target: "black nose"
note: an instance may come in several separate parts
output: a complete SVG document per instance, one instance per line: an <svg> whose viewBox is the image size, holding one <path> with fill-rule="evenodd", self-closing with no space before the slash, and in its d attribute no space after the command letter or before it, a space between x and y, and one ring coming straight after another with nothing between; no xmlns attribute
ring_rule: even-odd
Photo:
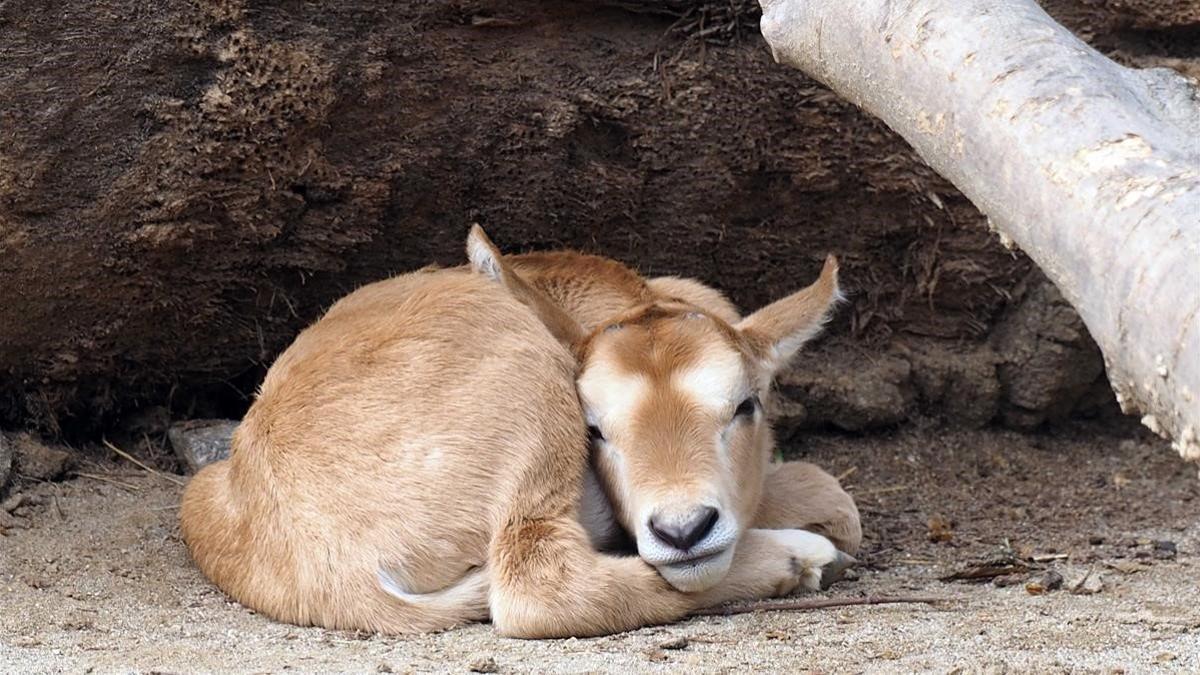
<svg viewBox="0 0 1200 675"><path fill-rule="evenodd" d="M700 507L686 517L686 521L681 523L674 519L668 519L656 515L650 519L649 528L656 538L667 544L679 550L686 551L703 539L711 532L719 519L719 511L712 507Z"/></svg>

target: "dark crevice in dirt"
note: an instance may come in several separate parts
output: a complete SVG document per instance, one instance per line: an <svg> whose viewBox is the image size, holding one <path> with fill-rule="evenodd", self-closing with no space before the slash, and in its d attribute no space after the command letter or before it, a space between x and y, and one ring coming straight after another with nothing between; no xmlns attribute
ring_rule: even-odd
<svg viewBox="0 0 1200 675"><path fill-rule="evenodd" d="M1119 31L1111 36L1114 45L1119 45L1121 50L1135 56L1163 56L1182 59L1200 59L1200 24L1186 26L1181 26L1164 29L1150 30L1127 29Z"/></svg>

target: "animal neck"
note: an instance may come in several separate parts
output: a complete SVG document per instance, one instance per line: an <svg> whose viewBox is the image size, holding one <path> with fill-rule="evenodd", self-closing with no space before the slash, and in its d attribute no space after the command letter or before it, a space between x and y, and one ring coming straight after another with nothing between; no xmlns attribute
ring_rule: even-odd
<svg viewBox="0 0 1200 675"><path fill-rule="evenodd" d="M506 256L514 268L526 282L542 291L586 331L592 330L610 318L653 299L653 293L643 278L630 268L615 260L569 251L555 251Z"/></svg>

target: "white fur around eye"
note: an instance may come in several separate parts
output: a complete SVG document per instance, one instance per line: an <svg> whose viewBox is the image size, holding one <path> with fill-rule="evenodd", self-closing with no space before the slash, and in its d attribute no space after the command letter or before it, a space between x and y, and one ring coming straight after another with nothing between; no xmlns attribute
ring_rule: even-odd
<svg viewBox="0 0 1200 675"><path fill-rule="evenodd" d="M745 392L745 385L742 363L738 354L729 349L708 349L697 365L677 373L674 377L674 385L683 393L696 403L715 414L732 413L732 407L742 400L737 397Z"/></svg>
<svg viewBox="0 0 1200 675"><path fill-rule="evenodd" d="M649 386L645 378L639 375L629 375L601 365L588 368L578 382L579 394L587 414L589 425L597 426L605 433L616 433L627 427L634 413L645 397Z"/></svg>

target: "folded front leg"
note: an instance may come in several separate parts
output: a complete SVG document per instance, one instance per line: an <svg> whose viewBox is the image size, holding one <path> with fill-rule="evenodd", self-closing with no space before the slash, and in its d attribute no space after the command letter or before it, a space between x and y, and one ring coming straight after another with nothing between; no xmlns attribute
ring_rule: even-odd
<svg viewBox="0 0 1200 675"><path fill-rule="evenodd" d="M716 587L694 595L696 604L704 608L729 602L755 600L788 595L799 590L816 590L821 588L823 579L831 573L835 574L854 561L852 557L838 551L831 541L823 536L802 530L766 529L750 529L740 538L728 575Z"/></svg>
<svg viewBox="0 0 1200 675"><path fill-rule="evenodd" d="M852 497L842 488L837 479L813 464L802 462L786 462L773 466L766 479L763 499L752 527L767 529L801 529L821 534L831 540L838 549L851 554L856 553L861 545L862 529L858 510Z"/></svg>
<svg viewBox="0 0 1200 675"><path fill-rule="evenodd" d="M514 518L504 525L493 541L489 564L491 577L491 617L496 628L503 635L523 638L582 637L608 634L680 620L694 608L694 600L670 586L655 569L637 557L619 557L600 554L592 549L584 530L574 517L552 518Z"/></svg>

